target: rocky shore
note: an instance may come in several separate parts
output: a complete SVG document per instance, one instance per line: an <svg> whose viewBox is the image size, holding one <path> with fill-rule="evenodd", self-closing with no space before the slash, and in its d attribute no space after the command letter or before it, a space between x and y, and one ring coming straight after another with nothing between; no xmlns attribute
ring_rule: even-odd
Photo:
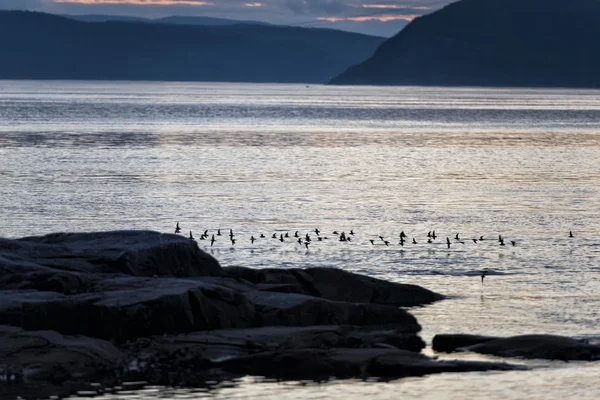
<svg viewBox="0 0 600 400"><path fill-rule="evenodd" d="M12 240L0 238L0 398L9 399L19 396L30 398L67 394L82 389L101 391L127 381L141 381L164 385L202 386L209 380L220 380L251 375L282 379L376 378L388 379L442 372L521 369L519 365L434 359L419 353L426 345L418 335L421 328L416 319L405 309L443 300L443 296L418 286L394 283L329 268L255 270L241 267L222 268L214 258L199 249L196 242L180 236L147 231L117 231L113 232L58 234ZM434 338L434 350L451 351L467 346L472 351L503 356L528 356L525 350L514 352L515 346L523 349L527 341L497 342L497 338L444 336ZM534 355L568 360L571 355L587 354L583 359L597 359L600 352L595 346L552 338L545 341L537 337L532 341L545 343L545 352L530 352Z"/></svg>

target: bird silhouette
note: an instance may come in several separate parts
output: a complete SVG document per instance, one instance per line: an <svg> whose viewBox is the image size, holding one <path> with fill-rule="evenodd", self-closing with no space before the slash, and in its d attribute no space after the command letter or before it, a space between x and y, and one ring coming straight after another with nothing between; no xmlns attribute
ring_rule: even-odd
<svg viewBox="0 0 600 400"><path fill-rule="evenodd" d="M569 231L569 237L572 238L574 237L573 233L571 232L573 231Z"/></svg>
<svg viewBox="0 0 600 400"><path fill-rule="evenodd" d="M212 247L215 241L217 240L215 240L215 236L213 233L211 240L211 247Z"/></svg>
<svg viewBox="0 0 600 400"><path fill-rule="evenodd" d="M180 233L181 231L181 229L179 225L179 221L178 223L177 221L175 229L175 234Z"/></svg>
<svg viewBox="0 0 600 400"><path fill-rule="evenodd" d="M451 244L450 241L449 237L448 236L446 241L447 245L448 250L449 249Z"/></svg>
<svg viewBox="0 0 600 400"><path fill-rule="evenodd" d="M485 278L487 274L487 270L484 270L481 275L481 281L483 285L484 282L484 278Z"/></svg>
<svg viewBox="0 0 600 400"><path fill-rule="evenodd" d="M192 231L190 231L189 235L189 239L192 240L194 240L194 238L192 234Z"/></svg>

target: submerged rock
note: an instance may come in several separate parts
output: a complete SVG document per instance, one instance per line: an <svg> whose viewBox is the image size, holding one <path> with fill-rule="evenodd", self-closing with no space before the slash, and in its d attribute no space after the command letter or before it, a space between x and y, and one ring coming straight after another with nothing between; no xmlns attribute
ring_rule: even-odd
<svg viewBox="0 0 600 400"><path fill-rule="evenodd" d="M590 344L567 337L552 335L525 335L506 338L500 338L464 335L438 335L433 339L435 351L451 351L456 350L469 351L503 357L519 357L531 359L545 359L569 361L573 360L590 361L600 360L600 346ZM452 349L450 343L464 343L464 346L458 346Z"/></svg>

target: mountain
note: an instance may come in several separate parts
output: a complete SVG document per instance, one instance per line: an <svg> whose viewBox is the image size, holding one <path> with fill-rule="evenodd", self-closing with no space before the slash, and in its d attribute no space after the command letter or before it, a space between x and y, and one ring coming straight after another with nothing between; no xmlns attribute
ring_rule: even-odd
<svg viewBox="0 0 600 400"><path fill-rule="evenodd" d="M102 22L116 21L127 22L146 22L150 23L152 20L140 17L126 16L105 15L99 14L86 14L84 15L62 15L63 17L72 19L83 22L95 22L93 23Z"/></svg>
<svg viewBox="0 0 600 400"><path fill-rule="evenodd" d="M596 49L600 39L600 0L461 0L431 14L417 18L397 35L384 42L371 57L362 63L352 67L332 80L331 84L476 86L585 87L600 87L600 52Z"/></svg>
<svg viewBox="0 0 600 400"><path fill-rule="evenodd" d="M11 40L0 40L0 79L80 79L259 82L292 82L323 83L344 69L369 57L383 39L369 36L333 30L246 24L215 26L137 23L127 22L86 23L48 14L30 12L8 11L0 13L0 36Z"/></svg>
<svg viewBox="0 0 600 400"><path fill-rule="evenodd" d="M247 24L270 25L266 23L257 21L248 21L209 17L197 16L173 16L155 19L149 19L140 17L94 14L87 14L85 15L63 15L64 17L84 22L111 22L115 21L128 22L161 23L170 24L199 25L208 25L213 26L239 24Z"/></svg>

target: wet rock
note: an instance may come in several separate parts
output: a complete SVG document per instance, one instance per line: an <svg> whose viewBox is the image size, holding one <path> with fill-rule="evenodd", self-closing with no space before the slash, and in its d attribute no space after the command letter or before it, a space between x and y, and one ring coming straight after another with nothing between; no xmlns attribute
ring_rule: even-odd
<svg viewBox="0 0 600 400"><path fill-rule="evenodd" d="M503 338L472 335L462 335L436 335L433 339L433 350L438 351L450 352L455 351L470 351L483 354L488 354L503 357L519 357L531 359L572 360L578 360L589 361L600 360L600 346L587 343L567 337L552 335L526 335Z"/></svg>
<svg viewBox="0 0 600 400"><path fill-rule="evenodd" d="M265 352L224 361L217 365L227 371L283 379L305 380L326 380L333 377L338 378L356 378L365 379L373 377L393 379L411 376L420 376L433 373L498 370L513 370L524 369L523 367L502 363L491 363L460 361L438 361L417 353L401 350L369 348L371 349L332 349L328 350L310 349L301 349Z"/></svg>
<svg viewBox="0 0 600 400"><path fill-rule="evenodd" d="M80 380L101 379L106 373L113 374L125 355L110 342L83 336L65 336L53 331L25 331L20 328L7 326L0 326L0 358L2 364L11 368L18 377L14 383L48 382L56 384L71 380Z"/></svg>
<svg viewBox="0 0 600 400"><path fill-rule="evenodd" d="M499 337L483 336L479 335L457 334L438 334L440 335L435 335L432 341L432 347L435 352L453 352L460 348L462 348L498 339L500 339Z"/></svg>
<svg viewBox="0 0 600 400"><path fill-rule="evenodd" d="M159 355L163 358L175 354L185 354L185 359L204 359L214 362L224 359L244 356L260 352L282 350L314 348L315 349L344 348L374 348L383 345L394 348L418 352L425 346L421 338L400 328L362 327L343 325L345 326L325 326L291 327L274 326L254 328L205 331L179 335L147 338L135 341L126 346L132 353L151 353Z"/></svg>
<svg viewBox="0 0 600 400"><path fill-rule="evenodd" d="M488 354L503 357L521 357L531 359L544 359L570 361L572 360L589 361L593 361L600 360L600 346L588 344L571 338L552 335L525 335L493 340L467 347L464 349L466 350L484 354Z"/></svg>
<svg viewBox="0 0 600 400"><path fill-rule="evenodd" d="M283 269L252 269L241 267L227 267L223 269L229 276L245 280L255 284L270 285L272 289L276 289L276 285L280 285L281 291L304 294L316 297L321 297L329 300L359 303L371 303L402 307L418 306L442 300L443 296L419 286L389 282L333 268Z"/></svg>

